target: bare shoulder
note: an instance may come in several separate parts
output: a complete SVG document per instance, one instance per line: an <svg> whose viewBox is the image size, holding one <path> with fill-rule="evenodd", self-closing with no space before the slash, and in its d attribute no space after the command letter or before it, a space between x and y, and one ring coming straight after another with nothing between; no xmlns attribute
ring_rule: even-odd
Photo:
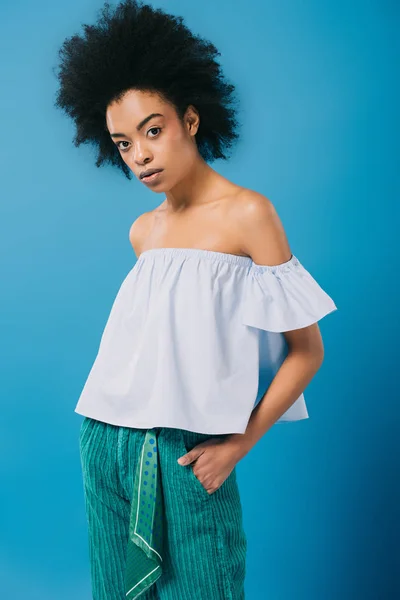
<svg viewBox="0 0 400 600"><path fill-rule="evenodd" d="M243 252L251 256L255 263L267 265L276 265L285 262L290 259L292 255L283 225L273 202L266 196L256 191L245 188L241 189L234 204L234 218L238 225L237 229L240 233L240 244Z"/></svg>
<svg viewBox="0 0 400 600"><path fill-rule="evenodd" d="M135 253L137 257L140 255L142 246L145 239L151 227L153 219L153 211L148 211L138 216L132 224L129 231L129 240Z"/></svg>
<svg viewBox="0 0 400 600"><path fill-rule="evenodd" d="M250 222L259 220L260 218L265 219L271 219L276 213L275 207L272 201L267 197L259 192L246 188L242 187L236 196L235 207L237 216L240 220L244 218Z"/></svg>

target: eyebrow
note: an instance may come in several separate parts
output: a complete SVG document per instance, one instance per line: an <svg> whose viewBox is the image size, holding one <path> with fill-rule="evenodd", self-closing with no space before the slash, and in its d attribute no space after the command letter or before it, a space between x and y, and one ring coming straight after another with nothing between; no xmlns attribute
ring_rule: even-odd
<svg viewBox="0 0 400 600"><path fill-rule="evenodd" d="M153 118L158 116L161 117L165 116L160 113L152 113L146 117L136 126L136 131L140 131L143 126L149 121ZM112 133L110 134L112 138L123 137L130 137L123 133Z"/></svg>

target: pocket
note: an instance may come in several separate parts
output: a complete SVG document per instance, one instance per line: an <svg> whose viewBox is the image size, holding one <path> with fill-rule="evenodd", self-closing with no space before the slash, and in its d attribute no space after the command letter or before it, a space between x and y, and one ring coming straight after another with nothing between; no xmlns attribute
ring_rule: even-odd
<svg viewBox="0 0 400 600"><path fill-rule="evenodd" d="M191 451L194 447L212 436L205 434L190 431L186 430L180 430L181 432L182 449L183 449L182 455ZM193 484L193 486L202 498L208 498L211 496L197 477L193 470L195 463L190 464L185 466L180 466L181 469L185 469L189 473L189 477Z"/></svg>

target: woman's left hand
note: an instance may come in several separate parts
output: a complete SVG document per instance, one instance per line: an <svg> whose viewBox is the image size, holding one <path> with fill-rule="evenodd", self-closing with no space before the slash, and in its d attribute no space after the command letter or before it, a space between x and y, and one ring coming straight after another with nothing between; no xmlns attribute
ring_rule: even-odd
<svg viewBox="0 0 400 600"><path fill-rule="evenodd" d="M240 458L238 451L237 444L231 444L229 439L213 438L197 445L188 452L178 459L178 463L193 469L194 474L209 494L215 492L229 476ZM192 463L196 464L192 468Z"/></svg>

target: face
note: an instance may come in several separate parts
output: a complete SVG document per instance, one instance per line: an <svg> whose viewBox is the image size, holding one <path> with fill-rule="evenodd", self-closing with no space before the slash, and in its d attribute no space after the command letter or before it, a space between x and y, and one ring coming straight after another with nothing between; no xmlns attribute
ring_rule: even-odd
<svg viewBox="0 0 400 600"><path fill-rule="evenodd" d="M134 90L130 90L117 102L113 102L108 106L106 114L106 122L112 140L116 145L123 160L141 182L155 192L167 192L188 176L200 157L196 146L195 135L198 129L199 119L197 111L191 106L187 109L183 124L179 119L174 106L164 100L156 93ZM149 169L163 169L160 173L148 179L140 179L141 173Z"/></svg>

